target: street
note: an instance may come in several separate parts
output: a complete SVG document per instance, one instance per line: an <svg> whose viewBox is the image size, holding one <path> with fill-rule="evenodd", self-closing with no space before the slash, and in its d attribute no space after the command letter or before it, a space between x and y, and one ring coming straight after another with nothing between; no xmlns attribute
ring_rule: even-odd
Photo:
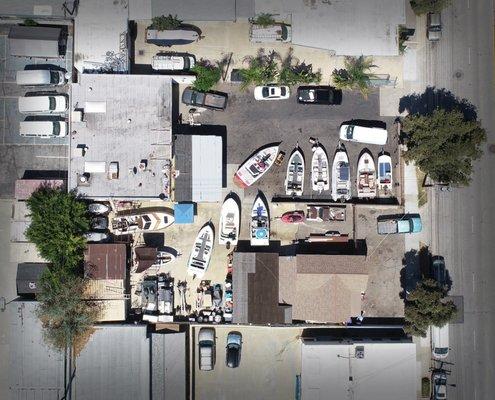
<svg viewBox="0 0 495 400"><path fill-rule="evenodd" d="M471 186L461 189L455 188L450 192L442 192L433 188L429 194L430 215L432 215L431 234L432 253L444 256L453 284L450 295L463 296L464 306L464 322L450 325L450 352L447 361L454 364L445 367L452 372L447 383L457 385L448 387L448 399L493 399L492 385L495 375L494 346L495 328L495 282L493 233L495 204L493 200L495 179L493 169L495 162L495 154L489 152L489 145L495 143L494 121L493 40L494 10L493 0L454 0L453 5L442 12L443 34L440 42L428 44L426 50L426 85L449 89L458 97L467 99L477 107L478 116L487 132L487 142L484 146L484 155L476 164Z"/></svg>

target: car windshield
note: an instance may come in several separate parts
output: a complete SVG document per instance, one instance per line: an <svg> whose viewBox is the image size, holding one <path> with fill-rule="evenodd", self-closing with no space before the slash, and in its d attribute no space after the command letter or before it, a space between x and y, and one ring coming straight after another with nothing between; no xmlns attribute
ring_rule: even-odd
<svg viewBox="0 0 495 400"><path fill-rule="evenodd" d="M285 87L281 87L280 90L281 96L285 96L286 94L286 89Z"/></svg>
<svg viewBox="0 0 495 400"><path fill-rule="evenodd" d="M56 102L55 97L51 97L50 95L49 100L49 110L55 110L56 106Z"/></svg>
<svg viewBox="0 0 495 400"><path fill-rule="evenodd" d="M283 25L281 25L281 29L282 33L281 38L282 36L282 40L287 40L288 38L288 31L287 26Z"/></svg>
<svg viewBox="0 0 495 400"><path fill-rule="evenodd" d="M50 71L50 81L52 84L56 84L59 83L59 75L58 73L54 71Z"/></svg>
<svg viewBox="0 0 495 400"><path fill-rule="evenodd" d="M53 123L53 133L55 136L59 136L60 132L60 123L56 122L58 123Z"/></svg>
<svg viewBox="0 0 495 400"><path fill-rule="evenodd" d="M264 97L268 97L269 95L269 88L267 87L263 87L262 90L262 96Z"/></svg>
<svg viewBox="0 0 495 400"><path fill-rule="evenodd" d="M448 352L448 348L435 348L435 353L440 354L447 354Z"/></svg>
<svg viewBox="0 0 495 400"><path fill-rule="evenodd" d="M346 131L346 135L347 139L352 139L353 135L354 126L351 125L347 127Z"/></svg>
<svg viewBox="0 0 495 400"><path fill-rule="evenodd" d="M447 382L445 378L439 378L435 380L435 384L439 386L443 386L447 384Z"/></svg>

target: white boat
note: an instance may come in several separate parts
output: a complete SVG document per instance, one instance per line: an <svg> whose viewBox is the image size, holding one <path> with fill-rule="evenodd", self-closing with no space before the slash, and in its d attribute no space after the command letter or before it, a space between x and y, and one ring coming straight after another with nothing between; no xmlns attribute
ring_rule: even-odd
<svg viewBox="0 0 495 400"><path fill-rule="evenodd" d="M323 147L319 144L317 144L313 151L312 162L312 185L313 191L320 193L325 190L329 190L330 184L329 186L328 158L326 153Z"/></svg>
<svg viewBox="0 0 495 400"><path fill-rule="evenodd" d="M357 174L357 184L358 198L372 198L376 197L376 171L374 161L372 155L365 149L358 161Z"/></svg>
<svg viewBox="0 0 495 400"><path fill-rule="evenodd" d="M173 210L166 207L154 207L150 208L144 208L128 210L119 212L111 219L110 230L114 235L121 235L132 234L142 232L150 232L162 230L171 225L175 220Z"/></svg>
<svg viewBox="0 0 495 400"><path fill-rule="evenodd" d="M268 206L259 194L254 201L251 216L251 235L250 242L252 246L268 246L269 244L270 231L269 230L269 221Z"/></svg>
<svg viewBox="0 0 495 400"><path fill-rule="evenodd" d="M274 162L279 150L279 145L273 145L275 146L266 147L258 151L244 163L240 166L234 176L234 183L242 188L248 187L261 178L270 168Z"/></svg>
<svg viewBox="0 0 495 400"><path fill-rule="evenodd" d="M208 267L210 260L214 242L214 235L213 228L209 222L202 227L197 236L194 244L192 248L188 263L188 268L187 270L189 275L194 275L201 277L204 275Z"/></svg>
<svg viewBox="0 0 495 400"><path fill-rule="evenodd" d="M240 218L240 208L237 202L231 197L227 197L224 202L221 209L220 222L219 245L227 245L229 248L232 244L234 247L237 243L239 238Z"/></svg>
<svg viewBox="0 0 495 400"><path fill-rule="evenodd" d="M285 184L286 194L294 196L300 196L303 194L304 184L304 171L305 173L304 157L301 150L297 146L289 158L287 169Z"/></svg>
<svg viewBox="0 0 495 400"><path fill-rule="evenodd" d="M350 200L352 196L351 189L350 169L348 156L344 146L341 145L337 150L334 157L332 168L332 185L331 196L334 201L346 201Z"/></svg>
<svg viewBox="0 0 495 400"><path fill-rule="evenodd" d="M390 156L384 153L382 153L378 158L378 190L391 191L393 183L392 174L392 161Z"/></svg>

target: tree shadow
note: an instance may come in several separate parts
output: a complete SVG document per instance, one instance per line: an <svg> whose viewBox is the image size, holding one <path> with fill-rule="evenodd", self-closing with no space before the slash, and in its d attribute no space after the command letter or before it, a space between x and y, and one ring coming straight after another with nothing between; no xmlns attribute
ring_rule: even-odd
<svg viewBox="0 0 495 400"><path fill-rule="evenodd" d="M400 99L399 106L399 113L403 113L405 111L412 115L417 114L425 116L430 115L438 108L448 111L458 110L462 112L466 121L472 121L477 119L477 111L475 106L466 99L461 99L457 97L451 92L445 89L437 89L434 87L427 87L423 93L419 94L416 93L404 96Z"/></svg>
<svg viewBox="0 0 495 400"><path fill-rule="evenodd" d="M431 254L428 247L422 247L420 250L412 249L405 253L402 262L403 267L400 272L400 280L402 291L399 295L402 299L406 300L408 293L415 289L416 285L425 277L429 277L430 274Z"/></svg>

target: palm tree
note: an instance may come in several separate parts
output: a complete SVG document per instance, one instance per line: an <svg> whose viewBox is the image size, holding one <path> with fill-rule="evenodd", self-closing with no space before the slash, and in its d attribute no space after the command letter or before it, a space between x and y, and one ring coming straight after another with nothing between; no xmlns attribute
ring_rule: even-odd
<svg viewBox="0 0 495 400"><path fill-rule="evenodd" d="M344 63L345 69L335 69L332 73L333 82L337 88L347 90L359 90L362 94L365 99L371 91L370 80L377 75L370 72L370 68L376 68L377 66L373 64L373 59L370 57L358 56L360 57L346 57Z"/></svg>
<svg viewBox="0 0 495 400"><path fill-rule="evenodd" d="M260 48L255 56L248 56L243 59L243 62L248 64L248 68L239 70L243 81L241 85L241 89L245 89L252 84L257 85L263 85L275 81L278 74L278 67L277 62L280 57L277 53L273 51L267 54L263 51L265 50Z"/></svg>

